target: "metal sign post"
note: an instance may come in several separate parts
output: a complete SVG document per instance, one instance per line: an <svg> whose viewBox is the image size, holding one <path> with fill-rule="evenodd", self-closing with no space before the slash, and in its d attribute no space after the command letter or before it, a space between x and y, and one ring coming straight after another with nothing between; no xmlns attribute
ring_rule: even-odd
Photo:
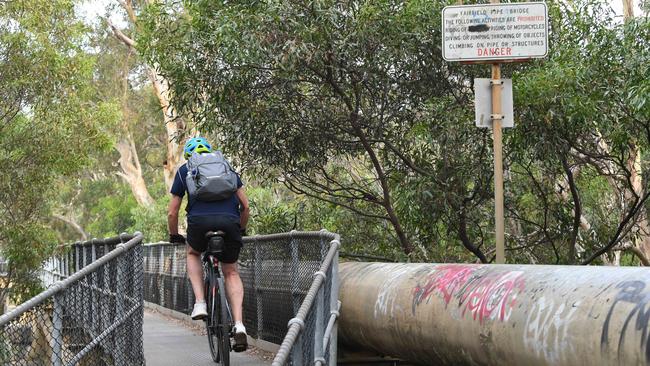
<svg viewBox="0 0 650 366"><path fill-rule="evenodd" d="M504 208L502 148L502 124L503 116L501 112L501 69L500 64L492 64L492 78L491 82L492 86L492 114L491 116L493 127L494 175L495 211L495 231L496 253L496 263L501 264L505 263L504 236Z"/></svg>
<svg viewBox="0 0 650 366"><path fill-rule="evenodd" d="M499 63L491 65L492 77L492 113L491 117L493 124L494 173L495 213L495 233L496 255L496 263L501 264L505 263L504 227L504 204L503 181L502 135L501 123L503 119L501 112L501 68ZM491 3L499 3L499 0L490 0Z"/></svg>
<svg viewBox="0 0 650 366"><path fill-rule="evenodd" d="M491 112L490 117L493 134L495 213L495 229L496 263L505 263L503 163L502 148L502 131L504 116L502 109L502 88L504 82L501 78L501 62L523 61L535 58L544 58L548 52L548 19L546 3L540 2L499 4L499 0L490 0L490 5L466 5L448 6L443 9L442 20L442 55L445 60L473 63L491 63ZM478 104L476 114L480 116ZM457 2L462 5L462 0ZM477 96L477 102L481 99Z"/></svg>

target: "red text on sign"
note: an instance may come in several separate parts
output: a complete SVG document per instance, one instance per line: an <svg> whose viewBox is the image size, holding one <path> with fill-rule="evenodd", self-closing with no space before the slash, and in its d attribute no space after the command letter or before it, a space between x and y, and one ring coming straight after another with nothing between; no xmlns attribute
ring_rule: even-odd
<svg viewBox="0 0 650 366"><path fill-rule="evenodd" d="M497 48L499 47L495 48L478 48L477 51L477 55L480 56L510 56L512 53L512 49L509 47L503 47Z"/></svg>

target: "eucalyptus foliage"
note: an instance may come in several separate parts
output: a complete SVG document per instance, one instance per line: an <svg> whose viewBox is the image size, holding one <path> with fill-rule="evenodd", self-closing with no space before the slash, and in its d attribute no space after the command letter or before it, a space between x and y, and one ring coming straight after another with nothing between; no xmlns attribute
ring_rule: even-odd
<svg viewBox="0 0 650 366"><path fill-rule="evenodd" d="M90 103L93 61L83 50L84 25L75 17L73 2L64 0L41 1L0 2L0 87L3 99L0 116L0 254L9 260L9 281L13 287L0 289L0 304L10 290L15 299L28 296L39 287L34 273L54 249L56 238L47 224L53 202L57 180L72 178L81 167L89 163L89 153L106 148L110 143L101 126L113 124L117 113L112 103Z"/></svg>
<svg viewBox="0 0 650 366"><path fill-rule="evenodd" d="M494 250L491 133L473 126L473 77L488 77L488 67L446 63L440 55L442 2L424 1L203 1L161 1L149 7L141 18L140 51L170 81L173 103L180 113L193 117L197 128L219 136L221 145L261 173L277 178L295 192L353 212L347 225L364 229L374 222L374 229L390 224L384 235L411 259L445 261L492 260ZM620 244L644 235L640 229L645 215L647 177L642 177L643 189L633 188L630 161L639 153L643 173L648 145L648 19L619 22L602 1L549 2L552 23L550 53L546 60L504 66L503 75L514 78L517 128L505 132L507 236L510 261L542 263L588 263ZM370 250L383 250L369 243Z"/></svg>

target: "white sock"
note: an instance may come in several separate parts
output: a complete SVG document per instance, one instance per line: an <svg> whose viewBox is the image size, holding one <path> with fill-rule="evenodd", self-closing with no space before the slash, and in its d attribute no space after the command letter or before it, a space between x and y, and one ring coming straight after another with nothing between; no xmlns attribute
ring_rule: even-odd
<svg viewBox="0 0 650 366"><path fill-rule="evenodd" d="M241 332L244 332L245 334L246 330L245 327L241 321L237 321L235 324L236 329Z"/></svg>
<svg viewBox="0 0 650 366"><path fill-rule="evenodd" d="M205 299L204 301L196 301L195 304L206 304L206 303Z"/></svg>

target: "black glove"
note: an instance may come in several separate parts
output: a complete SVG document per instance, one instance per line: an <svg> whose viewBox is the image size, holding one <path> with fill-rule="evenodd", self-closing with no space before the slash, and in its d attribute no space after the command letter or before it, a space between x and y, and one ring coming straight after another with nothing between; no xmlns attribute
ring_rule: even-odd
<svg viewBox="0 0 650 366"><path fill-rule="evenodd" d="M246 228L240 228L240 232L242 237L248 236L247 235Z"/></svg>
<svg viewBox="0 0 650 366"><path fill-rule="evenodd" d="M169 242L172 243L180 243L185 244L185 238L183 235L177 234L170 234L169 237Z"/></svg>

